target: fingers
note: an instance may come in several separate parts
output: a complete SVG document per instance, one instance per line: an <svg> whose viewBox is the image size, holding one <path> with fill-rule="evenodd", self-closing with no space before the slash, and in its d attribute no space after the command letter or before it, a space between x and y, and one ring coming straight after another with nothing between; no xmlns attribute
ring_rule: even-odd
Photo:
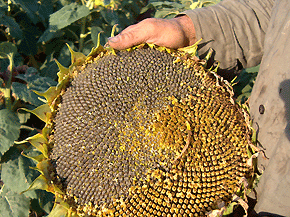
<svg viewBox="0 0 290 217"><path fill-rule="evenodd" d="M152 30L151 30L149 25L147 24L143 25L145 24L141 22L139 23L128 27L119 34L114 37L108 39L108 44L112 47L116 49L120 50L132 47L133 46L147 42L150 37L152 37Z"/></svg>
<svg viewBox="0 0 290 217"><path fill-rule="evenodd" d="M125 49L134 46L144 43L150 43L174 49L190 45L194 42L195 38L195 33L194 29L193 24L189 17L185 16L174 18L169 20L165 19L161 19L153 18L146 19L137 24L130 26L124 30L116 36L108 39L108 44L112 47L119 50Z"/></svg>

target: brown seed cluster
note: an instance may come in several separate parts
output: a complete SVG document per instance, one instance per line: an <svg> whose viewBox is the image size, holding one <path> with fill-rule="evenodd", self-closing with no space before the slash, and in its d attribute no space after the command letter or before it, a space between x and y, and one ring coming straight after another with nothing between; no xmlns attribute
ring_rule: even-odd
<svg viewBox="0 0 290 217"><path fill-rule="evenodd" d="M217 208L217 202L222 201L228 203L231 199L232 195L237 191L239 180L248 175L251 169L247 166L246 162L248 158L246 150L247 142L245 139L246 127L241 120L243 118L239 112L237 107L229 103L220 104L220 101L226 100L227 94L220 94L218 99L215 95L212 89L203 91L200 89L196 92L196 96L191 96L184 100L177 101L174 97L172 106L168 106L166 110L159 111L156 120L153 124L157 132L163 132L160 141L169 146L176 145L177 157L172 161L172 165L168 171L156 170L147 179L143 184L133 187L130 197L125 202L126 206L118 205L112 206L115 216L164 216L204 216L210 211Z"/></svg>
<svg viewBox="0 0 290 217"><path fill-rule="evenodd" d="M56 179L61 182L67 197L74 199L75 208L90 215L137 216L204 216L206 212L215 208L219 200L229 202L231 196L237 189L239 180L249 174L250 170L246 165L247 158L248 130L243 117L238 107L230 102L230 96L225 87L216 83L215 77L197 65L188 67L184 63L165 51L147 48L119 52L115 55L107 55L88 65L75 79L62 97L61 106L55 118L54 141L55 145L50 156L57 173Z"/></svg>

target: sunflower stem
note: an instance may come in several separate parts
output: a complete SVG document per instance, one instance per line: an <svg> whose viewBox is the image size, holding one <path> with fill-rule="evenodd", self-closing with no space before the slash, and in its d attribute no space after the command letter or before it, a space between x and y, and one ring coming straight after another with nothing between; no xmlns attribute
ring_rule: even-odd
<svg viewBox="0 0 290 217"><path fill-rule="evenodd" d="M10 63L9 68L9 72L10 70L8 80L4 89L3 88L3 92L5 100L5 105L7 109L11 110L12 108L11 92L12 76L14 64L13 58L13 54L9 55L7 55L8 58Z"/></svg>
<svg viewBox="0 0 290 217"><path fill-rule="evenodd" d="M86 21L86 17L83 17L81 20L81 31L80 38L79 49L80 53L82 51L85 37Z"/></svg>
<svg viewBox="0 0 290 217"><path fill-rule="evenodd" d="M22 125L21 124L20 129L23 129L31 131L35 130L35 128L30 127L26 125Z"/></svg>

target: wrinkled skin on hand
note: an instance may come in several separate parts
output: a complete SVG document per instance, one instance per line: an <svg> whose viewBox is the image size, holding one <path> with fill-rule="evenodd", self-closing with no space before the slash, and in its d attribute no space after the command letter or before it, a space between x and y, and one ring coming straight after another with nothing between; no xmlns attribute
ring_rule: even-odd
<svg viewBox="0 0 290 217"><path fill-rule="evenodd" d="M190 18L185 15L170 19L165 19L149 18L142 21L137 24L129 26L125 29L119 34L114 37L108 39L108 45L116 49L120 50L128 48L144 43L150 43L166 47L175 49L192 45L196 42L194 25Z"/></svg>

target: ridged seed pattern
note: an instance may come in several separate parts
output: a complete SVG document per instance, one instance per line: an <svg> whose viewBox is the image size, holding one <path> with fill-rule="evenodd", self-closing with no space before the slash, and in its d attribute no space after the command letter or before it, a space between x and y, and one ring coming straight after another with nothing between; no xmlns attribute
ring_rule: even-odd
<svg viewBox="0 0 290 217"><path fill-rule="evenodd" d="M242 113L239 108L231 102L230 95L225 86L217 84L215 76L207 72L198 64L189 66L185 61L179 61L169 53L148 48L134 50L130 52L124 51L104 56L87 65L83 71L76 77L63 95L59 110L55 118L54 145L50 158L56 170L56 179L61 182L68 199L79 213L85 213L90 215L137 216L203 216L209 211L216 208L218 200L229 202L233 193L237 190L239 180L243 177L247 177L252 170L245 165L247 160L248 130Z"/></svg>

